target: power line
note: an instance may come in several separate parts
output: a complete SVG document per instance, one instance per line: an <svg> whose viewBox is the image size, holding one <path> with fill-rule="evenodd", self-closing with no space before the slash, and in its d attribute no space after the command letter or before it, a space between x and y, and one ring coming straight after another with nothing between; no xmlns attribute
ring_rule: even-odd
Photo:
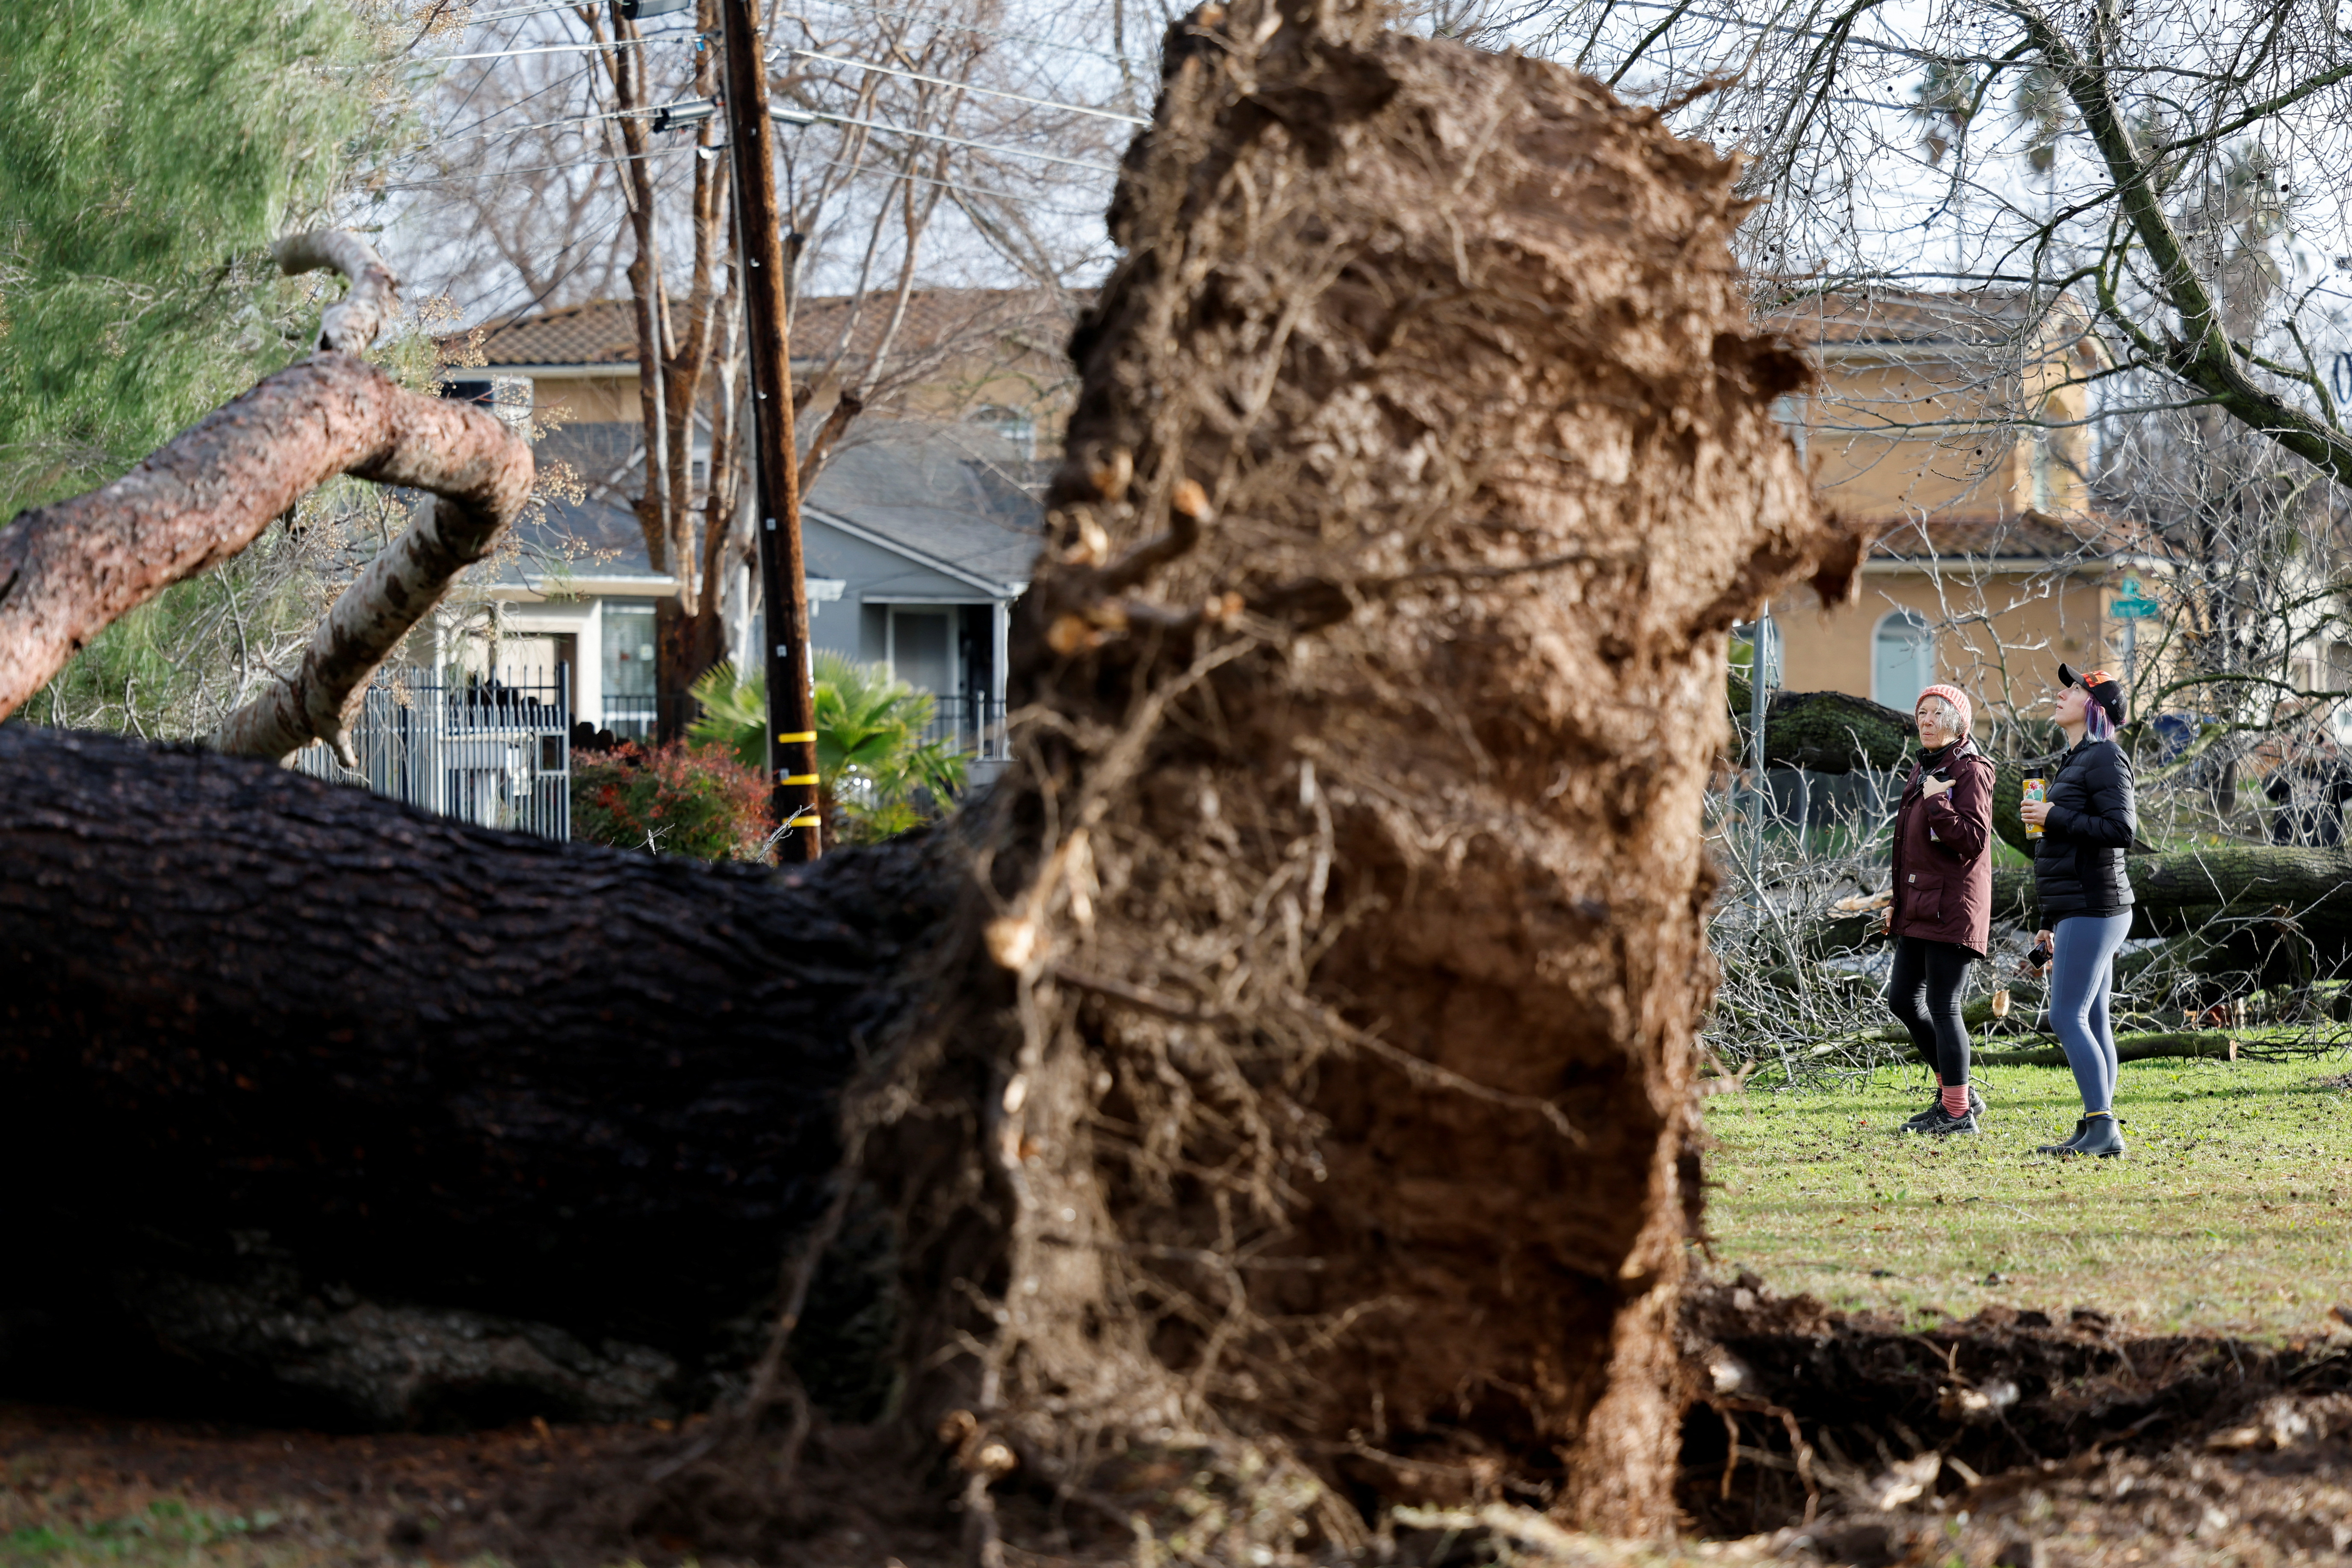
<svg viewBox="0 0 2352 1568"><path fill-rule="evenodd" d="M491 137L519 134L534 131L590 125L602 121L631 118L643 118L650 114L652 110L616 110L526 125L468 132L451 136L430 138L417 145L421 147L438 146Z"/></svg>
<svg viewBox="0 0 2352 1568"><path fill-rule="evenodd" d="M382 190L397 191L426 188L471 180L495 179L528 174L556 172L608 164L615 164L683 153L704 150L691 144L653 149L644 153L585 160L556 164L481 171L474 174L450 175L433 179L384 185Z"/></svg>
<svg viewBox="0 0 2352 1568"><path fill-rule="evenodd" d="M1110 110L1077 106L985 87L852 58L838 57L805 49L787 47L777 50L777 55L837 63L945 87L961 91L974 92L1039 107L1083 115L1112 120L1138 126L1147 126L1151 122L1145 118Z"/></svg>
<svg viewBox="0 0 2352 1568"><path fill-rule="evenodd" d="M1063 156L978 142L940 132L851 118L817 111L771 107L770 116L784 125L800 126L821 122L931 140L972 150L1055 163L1106 174L1118 174L1118 167Z"/></svg>
<svg viewBox="0 0 2352 1568"><path fill-rule="evenodd" d="M626 47L643 47L659 43L683 42L691 39L699 41L700 34L687 32L598 42L562 44L524 48L447 56L420 57L420 63L429 64L496 59L551 54L592 53Z"/></svg>
<svg viewBox="0 0 2352 1568"><path fill-rule="evenodd" d="M1147 63L1139 58L1108 52L1032 35L1013 33L960 22L942 12L896 9L871 4L865 0L822 0L826 4L901 19L936 23L947 30L973 34L1010 42L1018 42L1078 54L1122 65L1139 65Z"/></svg>

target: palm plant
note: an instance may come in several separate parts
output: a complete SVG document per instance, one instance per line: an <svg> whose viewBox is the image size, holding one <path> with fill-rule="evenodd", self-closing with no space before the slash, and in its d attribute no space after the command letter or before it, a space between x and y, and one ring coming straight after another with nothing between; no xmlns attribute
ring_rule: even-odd
<svg viewBox="0 0 2352 1568"><path fill-rule="evenodd" d="M864 664L825 650L814 658L814 699L821 812L835 842L874 843L919 826L938 813L918 803L918 792L927 792L938 807L951 802L966 784L966 758L940 743L924 739L934 714L935 699L891 678L881 664ZM763 673L743 680L730 664L721 664L706 674L691 689L703 712L688 731L691 739L730 744L739 757L756 766L765 764L766 696Z"/></svg>

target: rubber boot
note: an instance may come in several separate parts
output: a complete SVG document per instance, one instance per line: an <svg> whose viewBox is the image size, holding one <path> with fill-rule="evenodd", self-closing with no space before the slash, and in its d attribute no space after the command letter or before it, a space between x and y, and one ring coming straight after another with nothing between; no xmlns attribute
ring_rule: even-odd
<svg viewBox="0 0 2352 1568"><path fill-rule="evenodd" d="M2090 1120L2086 1117L2079 1119L2072 1134L2061 1142L2038 1146L2036 1152L2044 1154L2062 1155L2074 1153L2076 1146L2089 1130Z"/></svg>
<svg viewBox="0 0 2352 1568"><path fill-rule="evenodd" d="M2127 1152L2116 1118L2110 1114L2087 1117L2087 1130L2073 1142L2069 1152L2074 1154L2106 1158L2121 1156Z"/></svg>

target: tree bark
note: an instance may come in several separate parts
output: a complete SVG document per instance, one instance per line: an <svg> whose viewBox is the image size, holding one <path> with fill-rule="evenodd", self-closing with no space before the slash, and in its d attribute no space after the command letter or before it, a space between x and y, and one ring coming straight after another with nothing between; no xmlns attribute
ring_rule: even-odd
<svg viewBox="0 0 2352 1568"><path fill-rule="evenodd" d="M249 761L13 725L0 734L0 1185L40 1202L14 1205L12 1250L45 1264L12 1271L5 1306L69 1317L79 1306L129 1311L209 1375L242 1379L232 1412L305 1396L320 1420L411 1425L454 1398L508 1420L498 1401L531 1393L550 1414L635 1414L707 1400L709 1372L744 1364L781 1258L831 1200L841 1089L908 994L892 982L950 896L940 843L906 842L790 874L571 847L473 827ZM303 1327L367 1338L371 1330L318 1304L348 1289L376 1313L483 1314L656 1352L673 1364L634 1394L554 1387L548 1370L403 1372L386 1335L340 1368L298 1342ZM264 1264L300 1275L299 1285L254 1277Z"/></svg>
<svg viewBox="0 0 2352 1568"><path fill-rule="evenodd" d="M533 473L529 448L489 413L404 391L379 369L341 353L325 353L275 374L192 427L121 479L88 494L23 513L0 536L0 718L14 711L107 626L170 586L239 552L303 496L337 473L422 489L453 501L414 542L399 542L361 580L364 595L347 594L309 653L293 689L234 718L225 734L232 747L283 755L311 736L340 733L341 709L330 698L363 681L383 652L355 666L358 643L386 649L447 585L423 574L427 567L462 565L523 502Z"/></svg>

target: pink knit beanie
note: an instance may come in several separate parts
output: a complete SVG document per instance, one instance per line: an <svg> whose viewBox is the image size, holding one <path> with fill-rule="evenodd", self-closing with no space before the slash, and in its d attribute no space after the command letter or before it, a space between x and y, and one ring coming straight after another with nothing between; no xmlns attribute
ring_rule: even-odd
<svg viewBox="0 0 2352 1568"><path fill-rule="evenodd" d="M1948 685L1938 684L1927 687L1919 694L1919 700L1931 697L1940 698L1951 706L1958 717L1961 734L1966 736L1972 728L1973 710L1970 699L1958 688ZM1915 700L1915 717L1917 704Z"/></svg>

